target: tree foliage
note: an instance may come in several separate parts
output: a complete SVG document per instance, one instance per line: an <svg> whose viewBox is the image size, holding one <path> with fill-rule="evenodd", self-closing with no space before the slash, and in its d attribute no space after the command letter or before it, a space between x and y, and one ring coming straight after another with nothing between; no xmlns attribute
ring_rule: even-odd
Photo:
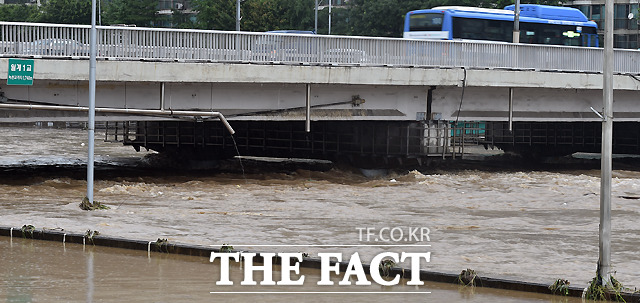
<svg viewBox="0 0 640 303"><path fill-rule="evenodd" d="M446 5L456 5L495 8L500 8L513 4L513 0L350 0L345 7L334 8L332 13L331 34L398 37L402 35L402 27L405 15L408 11ZM227 30L236 30L236 0L191 0L191 10L198 12L196 21L191 20L190 15L176 9L171 16L157 16L157 0L103 0L102 20L104 24L134 24L138 26L152 26L161 21L170 21L173 27ZM246 31L295 30L314 30L314 0L242 0L241 9L241 30ZM0 21L29 21L76 24L91 24L91 0L46 0L40 10L35 6L17 5L0 5ZM325 35L328 31L328 10L326 6L327 0L320 0L326 7L318 12L318 32ZM522 0L522 4L533 3L551 5L560 5L565 1L559 0Z"/></svg>
<svg viewBox="0 0 640 303"><path fill-rule="evenodd" d="M38 21L51 23L72 24L91 24L91 0L47 0L42 6L42 12Z"/></svg>
<svg viewBox="0 0 640 303"><path fill-rule="evenodd" d="M264 31L284 29L300 29L309 30L313 29L314 17L314 8L309 0L248 0L242 1L241 8L241 29L244 31ZM193 0L192 5L193 9L198 12L196 26L203 29L235 30L236 26L236 0Z"/></svg>
<svg viewBox="0 0 640 303"><path fill-rule="evenodd" d="M186 13L182 10L172 9L172 14L168 16L158 16L157 21L165 21L170 22L173 28L180 28L184 29L197 28L193 15Z"/></svg>
<svg viewBox="0 0 640 303"><path fill-rule="evenodd" d="M198 11L196 27L202 29L233 30L235 30L236 0L193 0L191 4L194 10Z"/></svg>
<svg viewBox="0 0 640 303"><path fill-rule="evenodd" d="M106 5L102 14L104 24L134 24L137 26L151 26L157 18L157 7L158 3L157 0L111 0Z"/></svg>
<svg viewBox="0 0 640 303"><path fill-rule="evenodd" d="M26 22L34 22L39 21L40 11L36 6L20 4L22 5L15 5L0 5L0 21Z"/></svg>

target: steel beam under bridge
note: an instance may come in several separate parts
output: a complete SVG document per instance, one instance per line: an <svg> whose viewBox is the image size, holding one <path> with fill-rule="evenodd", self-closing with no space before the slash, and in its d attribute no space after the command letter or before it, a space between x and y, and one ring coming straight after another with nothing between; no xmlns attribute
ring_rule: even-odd
<svg viewBox="0 0 640 303"><path fill-rule="evenodd" d="M600 109L601 74L522 70L468 69L464 68L444 69L427 68L354 66L306 66L217 63L117 61L106 60L98 63L97 105L102 107L144 109L200 110L219 111L232 120L303 120L307 84L311 85L312 120L376 120L409 121L428 119L480 121L506 121L509 116L509 89L514 88L513 116L515 121L595 121L599 119L589 108ZM6 98L25 102L86 107L88 98L88 60L35 59L34 86L1 86ZM638 121L640 117L640 104L636 103L640 83L634 75L616 75L615 110L616 121ZM84 119L84 115L37 112L1 111L0 122L56 120L71 121ZM0 75L7 75L8 59L3 57L0 61ZM98 116L98 120L126 120L126 116Z"/></svg>

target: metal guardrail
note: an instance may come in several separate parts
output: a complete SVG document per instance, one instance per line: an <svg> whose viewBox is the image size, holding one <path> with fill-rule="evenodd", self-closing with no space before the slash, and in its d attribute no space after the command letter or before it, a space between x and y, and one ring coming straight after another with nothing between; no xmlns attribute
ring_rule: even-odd
<svg viewBox="0 0 640 303"><path fill-rule="evenodd" d="M98 57L128 60L169 60L299 64L337 64L384 66L494 68L524 70L549 70L598 73L602 72L603 49L592 48L462 41L432 41L389 38L312 35L177 29L106 26L98 26ZM89 26L35 23L0 22L0 55L6 56L79 57L89 57ZM630 50L615 50L615 73L640 74L640 51Z"/></svg>
<svg viewBox="0 0 640 303"><path fill-rule="evenodd" d="M338 132L334 129L317 128L315 135L307 137L303 129L292 127L285 127L278 129L266 127L247 128L248 124L234 123L238 130L235 140L230 140L228 133L220 128L204 130L202 123L186 123L147 121L127 121L123 122L105 122L105 142L119 142L129 145L145 147L152 146L184 146L204 148L219 148L219 154L225 149L232 151L235 156L236 148L244 155L269 155L281 157L328 157L340 155L415 158L426 157L457 158L464 157L471 148L493 143L487 141L485 122L461 122L457 124L444 121L432 121L428 123L415 123L391 125L361 125L353 127L350 131Z"/></svg>

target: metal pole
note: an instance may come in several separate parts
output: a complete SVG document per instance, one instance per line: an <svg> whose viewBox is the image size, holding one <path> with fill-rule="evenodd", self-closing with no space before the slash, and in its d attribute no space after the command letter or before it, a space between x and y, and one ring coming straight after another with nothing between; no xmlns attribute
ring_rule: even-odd
<svg viewBox="0 0 640 303"><path fill-rule="evenodd" d="M163 111L165 110L165 101L166 97L165 92L165 82L161 82L160 93L160 110Z"/></svg>
<svg viewBox="0 0 640 303"><path fill-rule="evenodd" d="M515 9L514 23L513 36L513 43L520 43L520 26L519 22L520 14L520 0L516 0Z"/></svg>
<svg viewBox="0 0 640 303"><path fill-rule="evenodd" d="M305 129L308 134L311 130L311 123L310 118L311 104L310 106L311 100L311 88L309 84L307 84L306 87L306 118Z"/></svg>
<svg viewBox="0 0 640 303"><path fill-rule="evenodd" d="M96 19L96 0L92 0L92 5L90 39L90 59L89 82L89 98L88 121L88 150L87 173L87 198L90 203L94 202L93 196L94 170L94 149L95 127L95 112L96 78L96 44L97 40Z"/></svg>
<svg viewBox="0 0 640 303"><path fill-rule="evenodd" d="M318 31L318 0L315 0L315 24L314 31L317 35Z"/></svg>
<svg viewBox="0 0 640 303"><path fill-rule="evenodd" d="M332 19L331 21L332 15L332 0L329 0L329 14L328 19L329 23L328 28L328 35L331 35L331 27Z"/></svg>
<svg viewBox="0 0 640 303"><path fill-rule="evenodd" d="M172 116L170 117L181 116L208 117L214 117L219 119L225 126L232 135L236 133L235 132L222 113L211 111L199 111L177 110L159 110L120 108L94 108L95 112L105 113L122 114L142 115L159 116ZM0 108L9 109L40 110L72 111L81 112L88 112L90 108L79 106L47 105L18 104L8 103L0 103Z"/></svg>
<svg viewBox="0 0 640 303"><path fill-rule="evenodd" d="M240 31L240 26L241 12L240 3L241 5L241 0L237 0L236 3L236 31Z"/></svg>
<svg viewBox="0 0 640 303"><path fill-rule="evenodd" d="M613 0L606 0L605 5L605 36L604 59L603 84L604 116L602 127L601 177L600 206L599 245L598 275L602 277L602 284L605 285L610 282L611 266L611 198L612 172L612 145L613 123L613 61L614 57L613 48L613 23L614 9Z"/></svg>
<svg viewBox="0 0 640 303"><path fill-rule="evenodd" d="M513 104L514 94L514 90L513 88L509 88L509 118L508 122L509 132L512 132L513 128Z"/></svg>

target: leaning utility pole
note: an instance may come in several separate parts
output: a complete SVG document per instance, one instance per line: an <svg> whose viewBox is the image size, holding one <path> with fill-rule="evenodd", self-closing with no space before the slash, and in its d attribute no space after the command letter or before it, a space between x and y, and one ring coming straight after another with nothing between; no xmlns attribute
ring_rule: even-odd
<svg viewBox="0 0 640 303"><path fill-rule="evenodd" d="M605 36L604 57L603 80L603 97L604 107L602 127L601 178L600 205L599 246L599 258L597 268L599 277L602 277L602 284L605 285L611 281L610 277L611 273L611 197L612 175L612 146L613 124L613 58L614 54L613 49L613 27L614 7L613 0L606 0L605 5Z"/></svg>

